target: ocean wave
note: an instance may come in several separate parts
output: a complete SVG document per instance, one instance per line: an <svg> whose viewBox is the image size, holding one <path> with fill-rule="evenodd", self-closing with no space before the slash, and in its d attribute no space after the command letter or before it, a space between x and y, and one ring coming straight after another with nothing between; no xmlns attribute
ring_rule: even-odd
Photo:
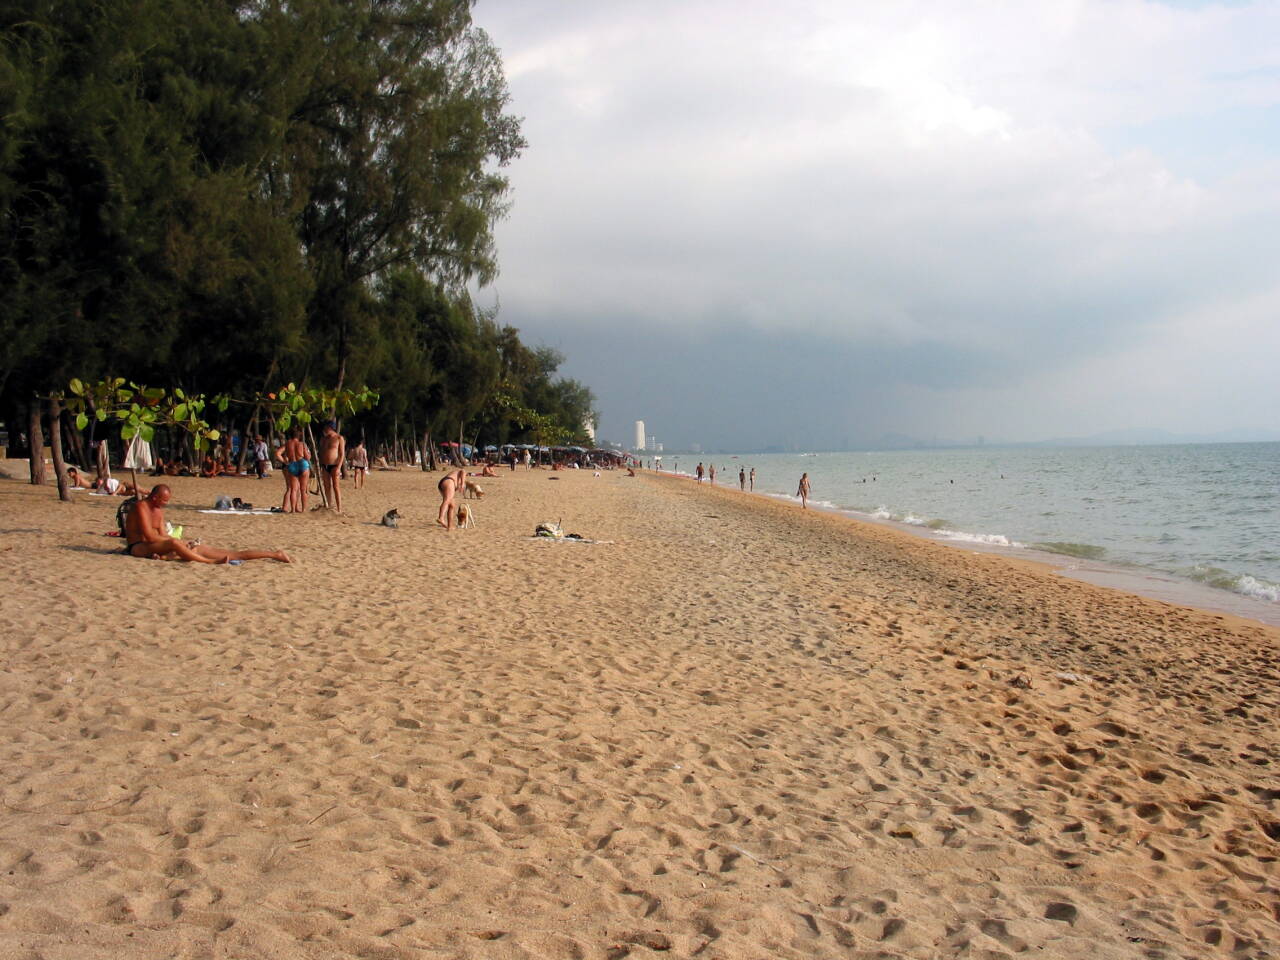
<svg viewBox="0 0 1280 960"><path fill-rule="evenodd" d="M1195 566L1187 574L1190 579L1218 589L1224 589L1245 596L1274 603L1280 603L1280 585L1256 578L1247 574L1236 574L1221 568L1209 566Z"/></svg>
<svg viewBox="0 0 1280 960"><path fill-rule="evenodd" d="M971 533L946 529L940 529L936 531L941 537L962 542L1021 548L1025 545L1000 534Z"/></svg>
<svg viewBox="0 0 1280 960"><path fill-rule="evenodd" d="M1081 543L1050 541L1052 542L1039 542L1031 544L1032 548L1046 552L1065 555L1082 559L1101 560L1107 552L1103 547L1090 544Z"/></svg>

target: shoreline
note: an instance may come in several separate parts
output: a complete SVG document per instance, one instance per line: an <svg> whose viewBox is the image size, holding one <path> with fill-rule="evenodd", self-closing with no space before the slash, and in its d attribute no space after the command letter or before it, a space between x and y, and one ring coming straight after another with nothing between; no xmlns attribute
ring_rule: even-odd
<svg viewBox="0 0 1280 960"><path fill-rule="evenodd" d="M1067 580L1030 561L963 552L835 515L646 474L522 471L485 481L473 529L447 533L434 526L436 473L374 471L365 490L344 492L349 514L213 516L196 512L223 491L271 502L283 485L177 479L172 519L219 546L287 548L297 563L200 566L128 559L118 553L111 497L59 503L52 489L0 481L7 620L0 685L0 853L0 955L60 957L485 958L696 956L721 960L1034 955L1063 960L1198 957L1274 960L1280 814L1274 717L1280 706L1279 630ZM534 525L550 518L597 543L535 540ZM398 530L376 522L392 506L403 516Z"/></svg>
<svg viewBox="0 0 1280 960"><path fill-rule="evenodd" d="M891 529L909 536L955 549L1006 557L1012 560L1034 562L1050 568L1062 577L1159 601L1209 612L1222 613L1268 626L1280 627L1280 605L1226 589L1214 587L1158 570L1132 565L1066 556L1026 546L963 540L943 535L927 527L872 515L828 504L811 503L809 509L832 513L857 522ZM798 506L799 500L791 495L737 490L736 485L718 484L726 489ZM697 480L689 474L662 470L653 472L676 479Z"/></svg>

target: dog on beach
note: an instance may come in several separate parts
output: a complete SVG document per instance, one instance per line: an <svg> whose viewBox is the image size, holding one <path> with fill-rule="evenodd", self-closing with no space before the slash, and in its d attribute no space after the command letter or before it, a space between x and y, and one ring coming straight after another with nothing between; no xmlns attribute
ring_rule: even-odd
<svg viewBox="0 0 1280 960"><path fill-rule="evenodd" d="M457 509L457 521L459 529L465 529L474 525L474 511L468 504L460 504Z"/></svg>
<svg viewBox="0 0 1280 960"><path fill-rule="evenodd" d="M385 513L380 521L382 525L394 529L398 528L398 522L400 515L397 509L393 508Z"/></svg>
<svg viewBox="0 0 1280 960"><path fill-rule="evenodd" d="M464 498L482 499L485 493L478 483L469 479L465 481L464 492Z"/></svg>

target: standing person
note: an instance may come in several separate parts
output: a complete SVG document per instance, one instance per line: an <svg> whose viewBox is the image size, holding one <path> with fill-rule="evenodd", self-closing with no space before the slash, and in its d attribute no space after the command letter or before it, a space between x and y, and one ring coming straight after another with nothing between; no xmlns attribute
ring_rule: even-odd
<svg viewBox="0 0 1280 960"><path fill-rule="evenodd" d="M465 471L461 468L448 473L439 481L438 486L442 499L440 510L436 522L448 530L452 529L455 512L455 495L463 486L465 482Z"/></svg>
<svg viewBox="0 0 1280 960"><path fill-rule="evenodd" d="M300 428L294 428L283 446L276 451L276 456L283 462L286 488L282 509L287 513L294 512L305 513L307 493L310 475L310 450L302 439L302 432Z"/></svg>
<svg viewBox="0 0 1280 960"><path fill-rule="evenodd" d="M797 496L802 500L802 509L807 509L807 500L810 494L810 481L806 471L800 479L797 492Z"/></svg>
<svg viewBox="0 0 1280 960"><path fill-rule="evenodd" d="M351 460L354 484L355 489L362 489L365 483L369 465L367 449L362 438L353 450Z"/></svg>
<svg viewBox="0 0 1280 960"><path fill-rule="evenodd" d="M324 424L320 441L319 459L321 470L321 478L330 506L340 514L342 509L339 472L345 458L346 446L345 439L338 433L336 421L329 421Z"/></svg>
<svg viewBox="0 0 1280 960"><path fill-rule="evenodd" d="M710 485L715 485L716 473L716 469L714 464L710 464L708 472Z"/></svg>
<svg viewBox="0 0 1280 960"><path fill-rule="evenodd" d="M523 454L523 463L526 470L532 469L531 468L532 459L530 451L526 449Z"/></svg>
<svg viewBox="0 0 1280 960"><path fill-rule="evenodd" d="M702 483L704 476L704 466L700 461L697 466L695 471L698 484Z"/></svg>
<svg viewBox="0 0 1280 960"><path fill-rule="evenodd" d="M741 467L739 472L739 476L740 490L745 491L746 487L746 475L745 468Z"/></svg>
<svg viewBox="0 0 1280 960"><path fill-rule="evenodd" d="M750 492L754 492L754 482L756 475L756 471L753 466L750 471L749 478L749 488Z"/></svg>
<svg viewBox="0 0 1280 960"><path fill-rule="evenodd" d="M258 479L265 479L270 468L270 454L264 437L260 434L255 436L253 450L256 471Z"/></svg>

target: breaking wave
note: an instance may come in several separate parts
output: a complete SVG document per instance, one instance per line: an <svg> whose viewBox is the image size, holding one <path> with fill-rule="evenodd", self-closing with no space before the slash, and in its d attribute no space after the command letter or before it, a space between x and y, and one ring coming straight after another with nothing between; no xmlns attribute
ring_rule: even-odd
<svg viewBox="0 0 1280 960"><path fill-rule="evenodd" d="M1274 603L1280 603L1280 585L1256 578L1247 574L1236 574L1221 568L1209 566L1195 566L1186 574L1190 579L1218 589L1227 590L1245 596Z"/></svg>

